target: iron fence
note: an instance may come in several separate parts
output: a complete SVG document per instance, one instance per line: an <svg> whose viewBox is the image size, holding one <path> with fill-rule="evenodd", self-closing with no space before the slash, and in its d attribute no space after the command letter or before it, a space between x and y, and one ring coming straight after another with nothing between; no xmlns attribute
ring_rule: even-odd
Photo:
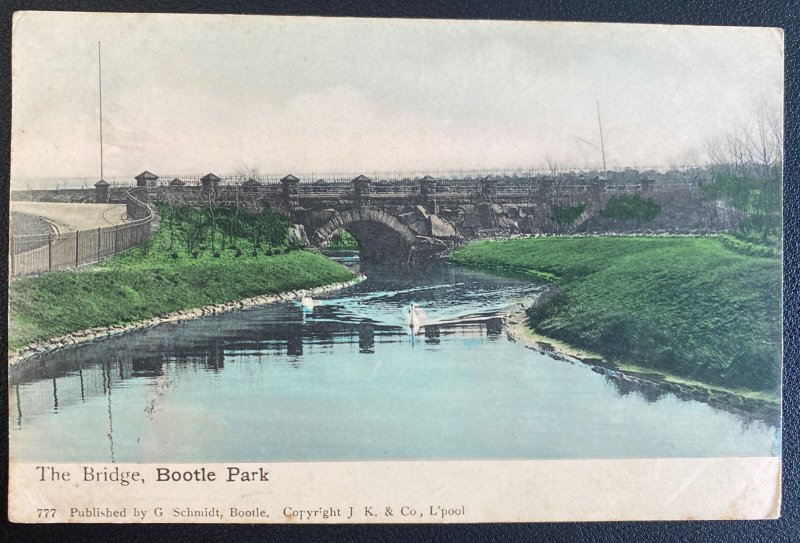
<svg viewBox="0 0 800 543"><path fill-rule="evenodd" d="M471 169L380 171L364 171L352 173L340 172L294 172L294 176L303 184L348 185L358 175L363 174L375 181L384 181L394 183L413 183L428 175L442 181L475 181L488 177L493 177L504 180L524 182L544 177L591 177L595 176L616 177L654 177L660 182L681 183L684 178L709 176L710 167L682 165L664 166L610 167L604 170L596 167L559 165L552 168L505 168ZM84 177L21 178L15 178L11 181L16 191L48 189L52 190L83 189L91 190L98 178ZM239 185L251 178L264 185L279 184L281 179L289 172L278 174L266 174L254 172L247 174L220 174L220 186ZM167 187L172 180L178 179L187 186L200 186L203 174L187 172L175 174L155 172L158 177L156 186ZM118 177L110 176L105 179L112 188L134 188L137 182L132 177Z"/></svg>
<svg viewBox="0 0 800 543"><path fill-rule="evenodd" d="M14 236L10 239L9 256L9 268L11 277L18 277L43 273L49 271L70 268L99 261L142 244L149 238L154 217L150 206L130 192L128 194L127 209L128 217L136 219L125 224L63 233L35 234Z"/></svg>

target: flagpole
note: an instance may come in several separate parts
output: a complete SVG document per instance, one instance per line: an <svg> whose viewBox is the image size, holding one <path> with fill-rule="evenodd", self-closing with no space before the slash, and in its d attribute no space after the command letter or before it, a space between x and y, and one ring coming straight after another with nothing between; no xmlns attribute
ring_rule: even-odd
<svg viewBox="0 0 800 543"><path fill-rule="evenodd" d="M99 124L100 146L100 179L104 179L103 162L103 131L102 108L102 84L101 51L101 44L98 40L98 77L99 99Z"/></svg>
<svg viewBox="0 0 800 543"><path fill-rule="evenodd" d="M596 102L597 107L598 121L600 135L601 145L601 150L603 161L604 176L607 172L605 154L601 120L600 113L599 101Z"/></svg>

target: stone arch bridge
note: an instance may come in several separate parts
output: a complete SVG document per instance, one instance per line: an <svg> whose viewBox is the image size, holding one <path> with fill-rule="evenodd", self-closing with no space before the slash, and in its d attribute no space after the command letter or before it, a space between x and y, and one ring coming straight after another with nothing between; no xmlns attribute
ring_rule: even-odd
<svg viewBox="0 0 800 543"><path fill-rule="evenodd" d="M324 249L335 233L347 230L358 240L363 258L369 260L408 262L423 260L466 240L484 237L501 237L518 234L577 233L597 233L644 228L638 224L626 224L602 218L599 214L610 197L621 194L637 194L655 201L663 208L660 217L644 227L647 231L664 232L729 229L737 219L725 206L705 198L698 179L664 182L636 172L612 177L567 174L557 177L540 176L523 178L487 177L476 179L436 179L430 176L412 180L374 180L362 175L350 180L303 182L293 175L287 175L278 182L265 180L222 179L212 174L191 180L174 179L166 184L148 171L136 178L138 185L148 187L151 199L166 201L192 201L241 206L256 210L268 205L287 216L293 224L292 235L296 241ZM557 207L575 209L580 214L567 224L555 221L553 210Z"/></svg>

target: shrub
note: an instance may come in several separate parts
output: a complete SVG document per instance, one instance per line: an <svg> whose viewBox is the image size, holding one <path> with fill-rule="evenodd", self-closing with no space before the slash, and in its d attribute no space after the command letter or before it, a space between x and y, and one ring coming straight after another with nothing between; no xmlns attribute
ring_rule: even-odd
<svg viewBox="0 0 800 543"><path fill-rule="evenodd" d="M649 222L659 215L661 210L660 206L652 200L643 198L638 195L622 195L611 197L608 201L605 208L599 214L605 218L625 220L634 220L638 222Z"/></svg>
<svg viewBox="0 0 800 543"><path fill-rule="evenodd" d="M342 231L333 235L329 247L330 250L338 251L351 250L359 250L359 244L353 235L346 231Z"/></svg>
<svg viewBox="0 0 800 543"><path fill-rule="evenodd" d="M581 215L585 209L585 203L567 207L561 207L552 203L550 206L552 219L555 223L566 225L574 223Z"/></svg>
<svg viewBox="0 0 800 543"><path fill-rule="evenodd" d="M751 256L767 258L776 258L780 256L780 248L773 247L754 243L724 234L718 237L722 244L727 248L735 252L746 255Z"/></svg>

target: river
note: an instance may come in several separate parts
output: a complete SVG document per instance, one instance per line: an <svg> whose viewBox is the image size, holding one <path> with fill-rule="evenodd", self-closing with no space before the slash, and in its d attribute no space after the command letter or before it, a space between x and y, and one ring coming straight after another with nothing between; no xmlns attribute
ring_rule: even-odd
<svg viewBox="0 0 800 543"><path fill-rule="evenodd" d="M497 319L485 319L539 295L541 288L517 279L494 276L443 263L413 269L366 267L367 281L320 298L311 312L293 301L161 326L43 355L41 359L10 371L10 456L19 461L84 461L148 462L430 459L605 458L662 457L763 456L779 454L779 430L772 425L649 388L642 389L603 376L582 363L537 352L510 340ZM450 323L413 336L409 330L407 308L416 302L430 320Z"/></svg>

